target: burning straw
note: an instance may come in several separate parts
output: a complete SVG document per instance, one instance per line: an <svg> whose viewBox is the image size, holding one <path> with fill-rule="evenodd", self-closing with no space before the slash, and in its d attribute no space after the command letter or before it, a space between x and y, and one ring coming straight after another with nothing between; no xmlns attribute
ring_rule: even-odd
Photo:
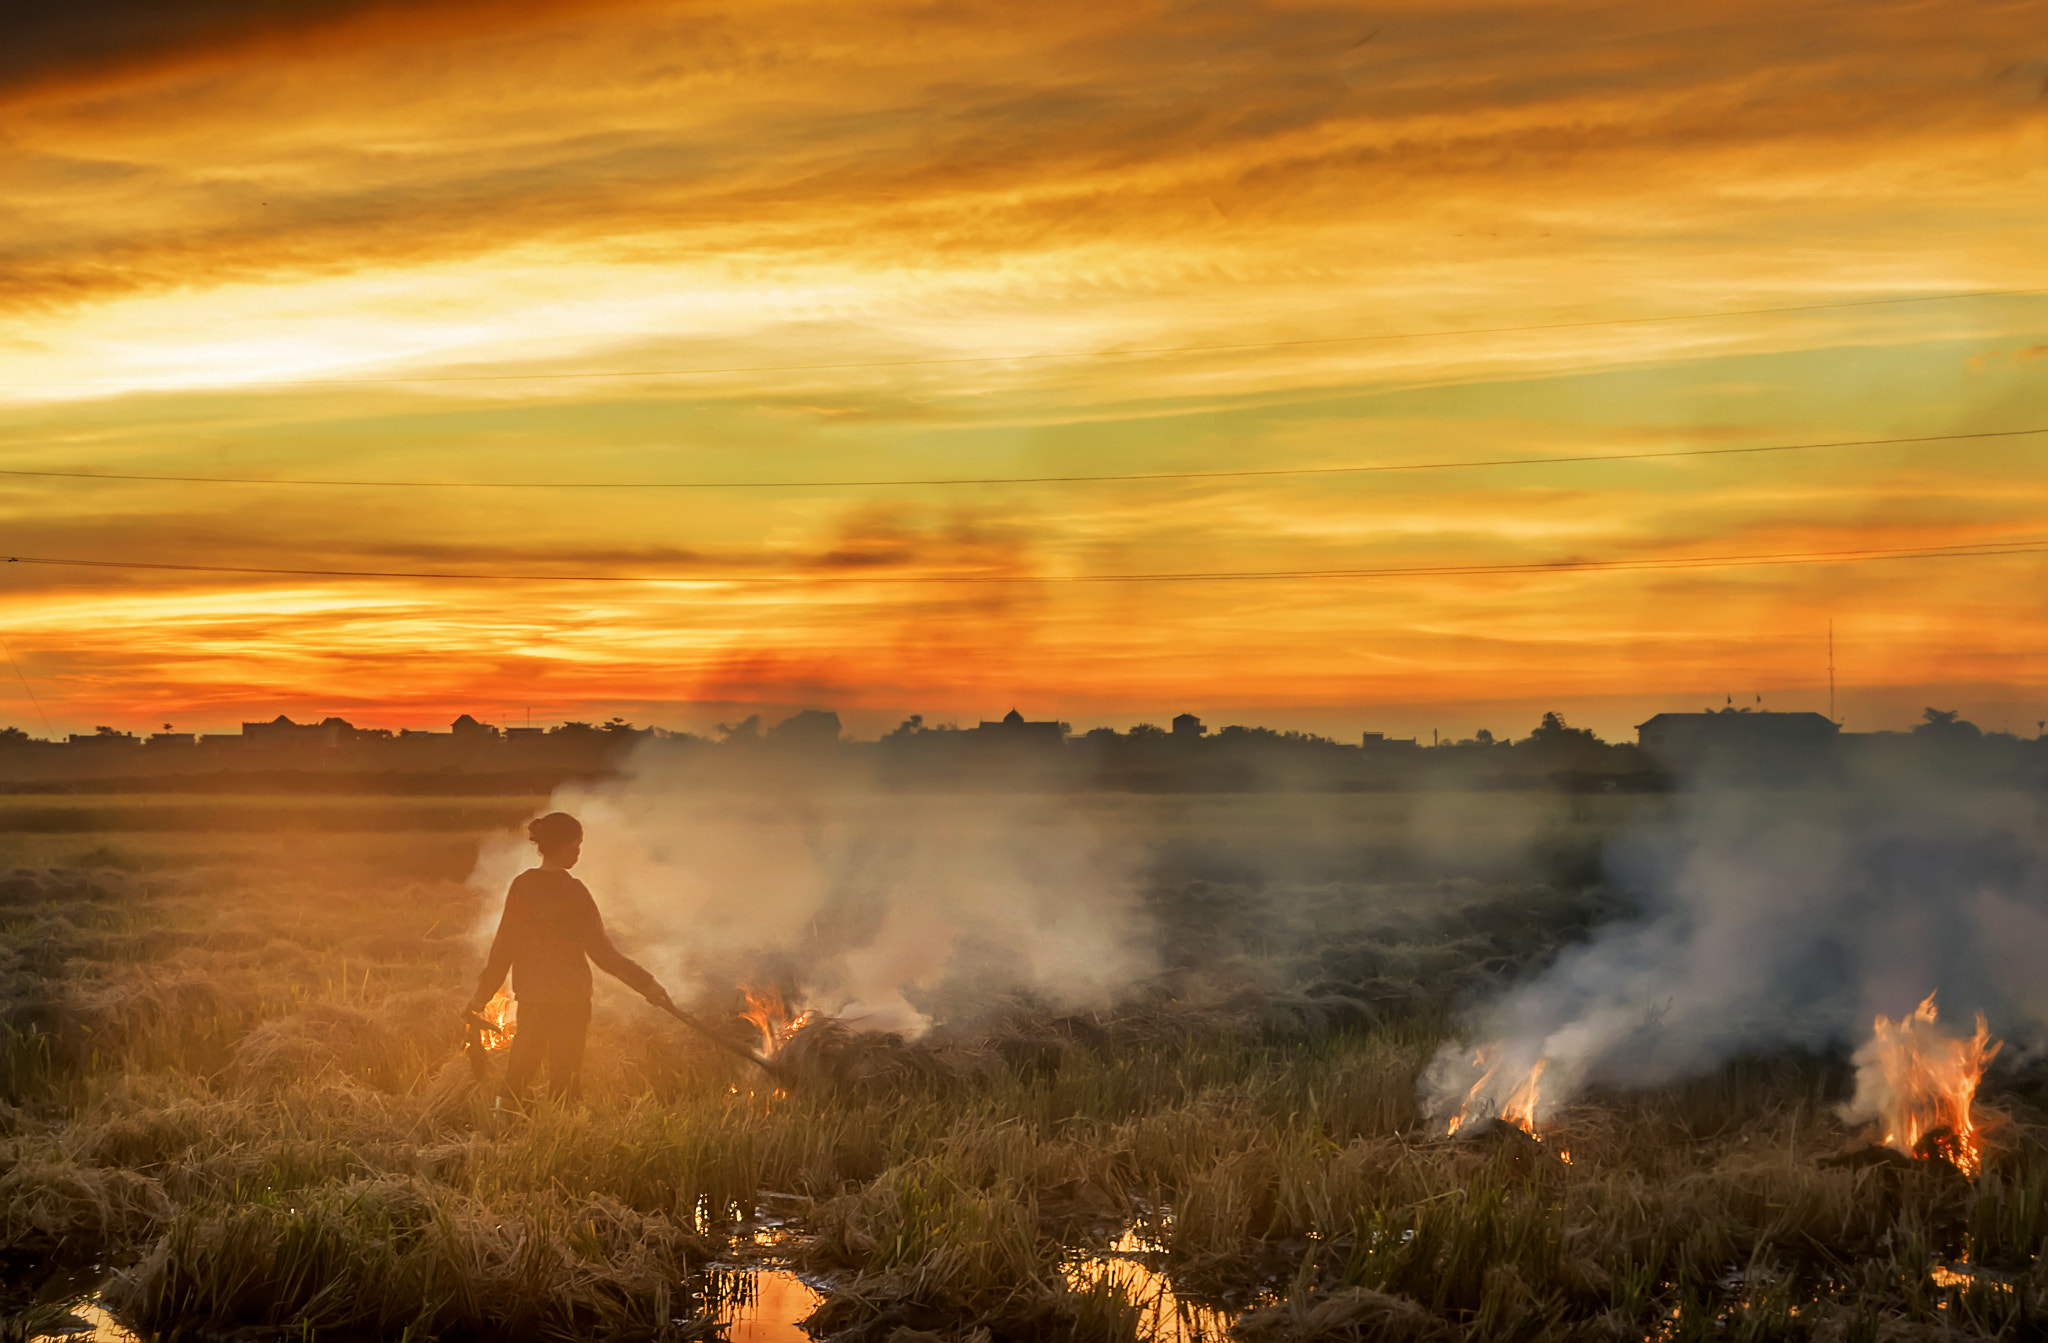
<svg viewBox="0 0 2048 1343"><path fill-rule="evenodd" d="M1854 1054L1857 1076L1856 1091L1841 1113L1851 1121L1877 1119L1882 1131L1881 1145L1920 1159L1941 1156L1972 1177L1981 1169L1982 1150L1971 1108L1979 1082L2003 1043L1990 1041L1985 1016L1976 1015L1974 1036L1964 1040L1938 1031L1935 995L1930 993L1912 1014L1893 1022L1881 1014L1875 1018L1872 1038Z"/></svg>
<svg viewBox="0 0 2048 1343"><path fill-rule="evenodd" d="M908 1084L941 1084L989 1072L988 1052L930 1039L908 1040L897 1032L862 1029L859 1019L845 1019L813 1008L794 1008L779 990L741 986L747 1009L738 1015L760 1033L762 1066L784 1087L826 1091L850 1089L895 1089Z"/></svg>

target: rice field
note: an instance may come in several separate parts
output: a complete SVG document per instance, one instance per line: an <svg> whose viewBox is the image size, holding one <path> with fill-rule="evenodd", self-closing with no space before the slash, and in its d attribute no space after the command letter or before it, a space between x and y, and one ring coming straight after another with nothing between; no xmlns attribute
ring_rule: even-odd
<svg viewBox="0 0 2048 1343"><path fill-rule="evenodd" d="M756 1265L794 1271L820 1295L809 1333L844 1340L988 1339L1573 1340L2036 1338L2048 1330L2048 1120L2030 1072L1993 1072L1982 1095L1989 1154L1974 1182L1944 1164L1878 1156L1833 1114L1851 1084L1846 1056L1760 1056L1675 1088L1581 1098L1538 1143L1509 1128L1448 1140L1416 1110L1416 1079L1467 1003L1536 970L1628 901L1599 883L1602 838L1653 799L1429 798L1112 798L1160 837L1146 901L1161 941L1161 970L1111 1002L1080 1010L1018 996L948 1004L934 1033L852 1073L821 1064L786 1092L612 985L601 984L583 1101L504 1121L459 1049L458 1014L477 969L474 829L526 814L504 799L405 806L341 801L323 818L301 797L275 823L81 829L16 824L0 847L0 1339L49 1335L84 1294L140 1335L170 1338L717 1338Z"/></svg>

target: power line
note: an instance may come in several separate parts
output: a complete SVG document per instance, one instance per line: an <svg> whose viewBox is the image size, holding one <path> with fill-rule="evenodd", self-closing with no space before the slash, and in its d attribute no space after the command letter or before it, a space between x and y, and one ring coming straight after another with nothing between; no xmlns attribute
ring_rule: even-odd
<svg viewBox="0 0 2048 1343"><path fill-rule="evenodd" d="M537 373L457 374L343 378L268 379L231 384L233 390L273 387L386 385L713 376L762 373L866 370L1013 362L1108 359L1524 333L1721 319L2044 294L2048 287L2029 287L1634 317L1490 327L1362 334L1267 341L1073 351L1023 352L918 359L688 368L605 370ZM121 390L181 390L133 380L0 384L5 387L82 387Z"/></svg>
<svg viewBox="0 0 2048 1343"><path fill-rule="evenodd" d="M882 479L821 479L790 481L678 481L622 482L562 481L547 482L421 481L356 479L284 479L16 469L0 469L0 476L92 481L301 487L550 490L751 490L989 486L1048 484L1118 483L1372 474L1559 465L1766 454L1867 446L1891 446L2021 437L2048 433L2048 426L2021 429L1736 447L1657 450L1623 453L1484 459L1411 463L1136 473L989 477L949 477Z"/></svg>
<svg viewBox="0 0 2048 1343"><path fill-rule="evenodd" d="M51 738L56 735L20 663L4 640L0 637L0 652L4 652L43 724L47 733Z"/></svg>
<svg viewBox="0 0 2048 1343"><path fill-rule="evenodd" d="M570 574L366 570L209 565L28 556L8 556L6 562L77 568L249 576L520 583L693 584L733 586L954 585L1201 582L1414 577L1444 577L1577 572L1653 572L1778 565L1845 564L1893 560L1993 557L2006 555L2048 553L2048 535L1986 542L1895 548L1874 548L1592 560L1588 559L1360 568L1027 575L975 573L890 575Z"/></svg>

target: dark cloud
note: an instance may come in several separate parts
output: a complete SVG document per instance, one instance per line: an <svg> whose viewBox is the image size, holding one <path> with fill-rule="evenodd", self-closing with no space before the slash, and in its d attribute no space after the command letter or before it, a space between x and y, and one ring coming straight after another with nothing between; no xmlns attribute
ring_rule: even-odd
<svg viewBox="0 0 2048 1343"><path fill-rule="evenodd" d="M348 506L329 496L150 509L55 510L0 491L0 511L11 517L8 554L36 557L255 568L461 574L512 577L535 574L729 579L941 573L1016 574L1039 570L1021 528L980 519L970 511L854 506L824 537L770 545L685 547L648 540L552 539L559 499L524 495L520 504L451 511L448 495L409 497L380 491L371 507ZM138 569L91 569L22 564L7 571L12 590L125 587L135 590L197 590L304 585L308 578ZM506 528L526 531L524 540L507 541Z"/></svg>
<svg viewBox="0 0 2048 1343"><path fill-rule="evenodd" d="M8 5L5 43L0 45L0 95L9 89L59 83L93 84L102 79L167 66L239 59L264 51L319 44L350 28L364 35L432 35L510 22L529 12L563 9L562 0L68 0L64 2Z"/></svg>
<svg viewBox="0 0 2048 1343"><path fill-rule="evenodd" d="M19 4L8 7L6 43L0 45L0 87L67 79L185 59L200 53L238 48L253 42L311 33L353 16L398 8L387 0L178 0L70 0L60 4Z"/></svg>

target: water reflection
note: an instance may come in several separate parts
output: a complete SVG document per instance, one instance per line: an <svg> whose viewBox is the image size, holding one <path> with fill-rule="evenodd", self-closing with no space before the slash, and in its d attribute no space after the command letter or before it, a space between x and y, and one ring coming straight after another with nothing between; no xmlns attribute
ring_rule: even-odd
<svg viewBox="0 0 2048 1343"><path fill-rule="evenodd" d="M771 1268L718 1267L707 1272L704 1301L716 1329L712 1336L730 1343L816 1343L799 1325L824 1301L824 1295L790 1271ZM91 1297L44 1307L8 1322L24 1331L16 1335L30 1343L141 1343L136 1333L123 1326Z"/></svg>
<svg viewBox="0 0 2048 1343"><path fill-rule="evenodd" d="M1075 1250L1060 1266L1064 1277L1076 1290L1113 1283L1141 1311L1140 1335L1157 1343L1212 1343L1223 1338L1244 1304L1220 1305L1186 1298L1176 1292L1164 1268L1166 1258L1162 1237L1139 1226L1124 1230L1103 1249ZM825 1301L825 1294L785 1267L745 1263L714 1266L705 1271L700 1302L712 1328L710 1337L730 1343L816 1343L800 1325ZM92 1296L45 1308L32 1317L11 1320L28 1343L141 1343L137 1335L114 1319ZM736 1245L759 1252L785 1244L792 1231L781 1219L761 1217L745 1225Z"/></svg>
<svg viewBox="0 0 2048 1343"><path fill-rule="evenodd" d="M139 1343L137 1335L122 1325L94 1301L89 1300L72 1304L59 1317L36 1321L27 1327L36 1331L27 1334L28 1343Z"/></svg>
<svg viewBox="0 0 2048 1343"><path fill-rule="evenodd" d="M1140 1333L1155 1343L1206 1343L1224 1338L1241 1308L1219 1306L1183 1297L1176 1292L1164 1268L1164 1248L1158 1239L1133 1228L1122 1233L1103 1250L1078 1252L1061 1264L1067 1282L1078 1290L1109 1282L1121 1288L1128 1299L1143 1312Z"/></svg>
<svg viewBox="0 0 2048 1343"><path fill-rule="evenodd" d="M714 1268L706 1273L705 1297L718 1329L717 1336L731 1343L814 1343L812 1336L799 1325L825 1300L823 1294L789 1270L770 1268Z"/></svg>

